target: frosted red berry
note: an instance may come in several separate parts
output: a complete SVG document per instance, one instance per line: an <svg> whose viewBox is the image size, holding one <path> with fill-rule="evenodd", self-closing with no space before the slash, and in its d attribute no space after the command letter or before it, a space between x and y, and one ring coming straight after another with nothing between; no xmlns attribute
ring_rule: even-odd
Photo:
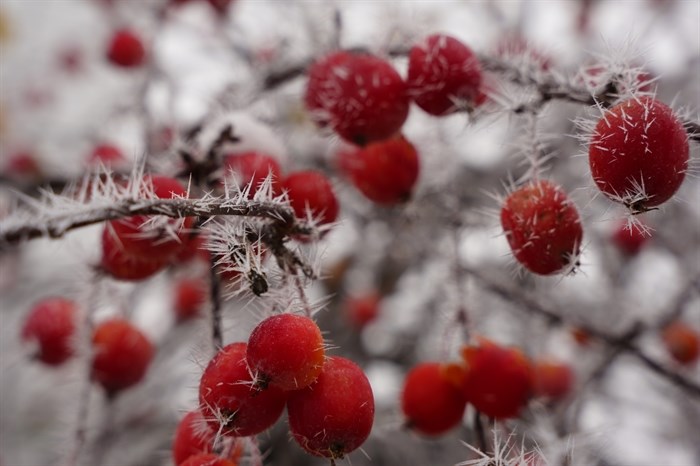
<svg viewBox="0 0 700 466"><path fill-rule="evenodd" d="M200 380L199 392L200 410L212 429L216 431L221 430L222 434L232 436L246 436L255 435L272 426L281 416L286 400L286 392L271 386L262 391L256 386L246 361L246 343L232 343L219 351L209 363Z"/></svg>
<svg viewBox="0 0 700 466"><path fill-rule="evenodd" d="M329 357L315 383L304 389L291 392L287 405L289 425L294 439L306 451L316 456L338 459L360 447L370 434L374 418L374 399L370 384L363 372L353 361L340 357Z"/></svg>
<svg viewBox="0 0 700 466"><path fill-rule="evenodd" d="M126 255L141 261L166 261L174 257L184 246L185 230L193 225L193 218L175 219L165 219L155 227L145 223L149 221L149 216L138 215L111 221L107 224L118 239ZM187 192L180 182L172 178L154 175L148 175L144 177L144 183L150 184L156 197L166 199L177 196L186 197Z"/></svg>
<svg viewBox="0 0 700 466"><path fill-rule="evenodd" d="M157 260L142 260L137 256L133 256L126 253L119 239L109 226L105 226L102 233L102 242L101 240L102 252L99 268L100 270L115 279L129 281L136 281L145 279L161 271L164 267L168 265L167 261L155 259Z"/></svg>
<svg viewBox="0 0 700 466"><path fill-rule="evenodd" d="M409 88L409 93L419 107L431 115L440 116L451 114L468 106L474 106L479 95L482 76L481 67L477 58L471 49L460 41L450 36L442 34L437 34L429 36L410 49L407 84Z"/></svg>
<svg viewBox="0 0 700 466"><path fill-rule="evenodd" d="M211 429L199 410L187 412L178 425L173 439L172 448L172 454L174 465L180 465L193 456L211 453L213 449L216 438L216 433ZM221 439L223 450L229 450L228 459L236 463L242 452L242 447L235 439ZM225 443L231 443L231 445L225 445Z"/></svg>
<svg viewBox="0 0 700 466"><path fill-rule="evenodd" d="M145 334L128 321L120 318L113 318L97 325L94 330L92 338L93 354L91 378L102 386L110 396L139 383L145 375L154 355L155 351L150 341Z"/></svg>
<svg viewBox="0 0 700 466"><path fill-rule="evenodd" d="M179 465L182 466L237 466L237 463L222 457L212 454L197 454L199 455L192 456Z"/></svg>
<svg viewBox="0 0 700 466"><path fill-rule="evenodd" d="M511 249L516 259L527 269L537 274L548 275L559 272L571 267L573 261L579 254L583 233L578 212L563 190L549 181L542 180L531 182L517 189L506 198L500 213L501 223Z"/></svg>
<svg viewBox="0 0 700 466"><path fill-rule="evenodd" d="M390 63L370 54L341 51L332 53L315 62L308 71L308 81L305 97L305 104L315 122L322 126L329 126L343 139L360 145L387 138L399 131L408 116L410 102L406 85L398 73Z"/></svg>
<svg viewBox="0 0 700 466"><path fill-rule="evenodd" d="M110 62L115 65L124 68L135 68L140 66L144 63L146 54L142 39L134 32L128 29L120 29L113 34L108 45L107 53L107 57Z"/></svg>
<svg viewBox="0 0 700 466"><path fill-rule="evenodd" d="M286 191L291 205L296 217L302 219L306 219L308 210L317 219L321 225L331 223L336 220L339 212L339 205L330 181L323 173L311 170L294 172L283 179L282 189Z"/></svg>
<svg viewBox="0 0 700 466"><path fill-rule="evenodd" d="M639 253L651 238L651 230L638 222L631 222L623 221L618 224L612 235L612 240L615 245L621 252L629 256L633 256Z"/></svg>
<svg viewBox="0 0 700 466"><path fill-rule="evenodd" d="M435 362L426 362L418 365L411 369L405 380L401 400L401 405L408 427L422 434L431 436L442 434L457 426L463 417L466 406L466 400L459 386L455 384L444 374L442 364Z"/></svg>
<svg viewBox="0 0 700 466"><path fill-rule="evenodd" d="M684 365L691 365L695 363L700 355L700 334L688 325L680 321L675 321L664 328L661 335L663 342L672 358L677 362Z"/></svg>
<svg viewBox="0 0 700 466"><path fill-rule="evenodd" d="M593 179L600 190L608 197L627 206L633 212L642 212L666 202L676 193L683 181L688 167L689 155L688 137L683 125L668 106L654 98L642 97L623 102L608 110L597 124L591 136L589 148L589 163Z"/></svg>
<svg viewBox="0 0 700 466"><path fill-rule="evenodd" d="M534 363L533 368L534 393L538 396L550 399L554 401L558 401L568 396L571 392L573 388L575 380L575 376L573 371L569 365L561 362L550 360L541 360Z"/></svg>
<svg viewBox="0 0 700 466"><path fill-rule="evenodd" d="M249 184L250 186L249 196L251 199L258 190L261 183L270 175L272 183L272 192L276 195L280 193L280 181L282 177L282 171L279 162L273 157L269 155L257 152L246 152L237 154L229 154L224 159L225 176L229 184L232 183L242 189Z"/></svg>
<svg viewBox="0 0 700 466"><path fill-rule="evenodd" d="M462 355L466 365L466 370L463 385L463 392L468 402L472 404L477 410L490 417L498 419L517 417L528 401L532 393L532 376L530 364L523 354L518 349L502 347L486 340L482 340L478 346L468 346L463 349Z"/></svg>
<svg viewBox="0 0 700 466"><path fill-rule="evenodd" d="M389 139L370 144L355 151L345 150L338 153L338 161L340 169L347 175L354 186L368 199L379 204L390 205L406 202L411 198L414 187L418 179L420 167L419 156L414 146L402 136Z"/></svg>
<svg viewBox="0 0 700 466"><path fill-rule="evenodd" d="M23 325L21 335L24 341L31 342L37 346L35 357L45 364L55 366L62 364L74 354L73 341L75 337L78 314L77 304L71 300L58 297L45 299L33 305Z"/></svg>
<svg viewBox="0 0 700 466"><path fill-rule="evenodd" d="M308 386L316 380L322 369L324 363L325 353L322 334L317 324L310 317L286 313L269 317L256 326L249 338L246 355L249 366L258 380L258 385L264 387L271 385L286 390L297 390Z"/></svg>
<svg viewBox="0 0 700 466"><path fill-rule="evenodd" d="M207 284L203 279L183 279L175 283L175 296L174 309L176 317L179 322L194 318L200 315L207 296Z"/></svg>

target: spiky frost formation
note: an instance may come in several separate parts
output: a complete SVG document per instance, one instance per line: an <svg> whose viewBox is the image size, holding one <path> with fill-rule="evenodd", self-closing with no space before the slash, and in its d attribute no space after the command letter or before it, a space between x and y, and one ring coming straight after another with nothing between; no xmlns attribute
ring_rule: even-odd
<svg viewBox="0 0 700 466"><path fill-rule="evenodd" d="M609 198L626 206L633 212L643 212L664 203L674 195L683 181L688 166L689 156L688 136L683 126L673 113L672 109L661 102L649 97L628 100L605 112L596 125L590 138L589 153L589 162L592 176L599 189Z"/></svg>

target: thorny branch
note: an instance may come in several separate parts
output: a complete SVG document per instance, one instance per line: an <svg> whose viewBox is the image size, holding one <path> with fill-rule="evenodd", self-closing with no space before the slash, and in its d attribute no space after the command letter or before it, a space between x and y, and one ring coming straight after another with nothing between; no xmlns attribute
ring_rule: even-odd
<svg viewBox="0 0 700 466"><path fill-rule="evenodd" d="M673 383L689 394L700 399L700 385L684 376L671 370L647 355L633 342L639 332L635 330L627 332L621 336L608 333L588 325L576 323L577 326L607 345L616 349L620 349L633 356L639 360L650 369ZM509 301L522 304L517 308L543 317L551 323L557 325L569 324L562 315L542 305L522 291L489 278L475 270L465 267L465 272L477 279L489 291Z"/></svg>
<svg viewBox="0 0 700 466"><path fill-rule="evenodd" d="M74 229L107 221L137 215L162 215L175 218L194 216L241 216L265 218L286 225L285 231L291 234L309 234L309 227L297 222L291 209L277 203L252 201L246 202L235 202L230 199L210 197L199 199L129 199L118 201L107 207L97 207L77 213L53 214L49 212L44 215L22 221L0 224L0 244L17 242L42 237L59 238Z"/></svg>

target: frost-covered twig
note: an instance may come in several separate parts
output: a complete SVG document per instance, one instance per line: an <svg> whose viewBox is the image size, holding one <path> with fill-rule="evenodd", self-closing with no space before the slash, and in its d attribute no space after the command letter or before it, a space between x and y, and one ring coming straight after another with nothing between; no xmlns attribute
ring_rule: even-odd
<svg viewBox="0 0 700 466"><path fill-rule="evenodd" d="M127 199L115 201L114 204L92 207L88 204L82 209L78 208L65 212L54 208L50 199L45 202L33 202L25 214L17 213L13 216L6 218L0 226L0 243L12 243L42 237L60 238L71 230L105 221L136 215L162 215L175 218L191 216L241 216L265 218L288 225L288 232L302 234L307 233L305 226L296 222L291 209L279 203L273 202L245 201L207 195L200 199Z"/></svg>

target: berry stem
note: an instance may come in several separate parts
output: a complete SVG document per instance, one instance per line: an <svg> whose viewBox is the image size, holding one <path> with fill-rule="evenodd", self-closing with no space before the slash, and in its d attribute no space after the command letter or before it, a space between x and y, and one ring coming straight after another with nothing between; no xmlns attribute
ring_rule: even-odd
<svg viewBox="0 0 700 466"><path fill-rule="evenodd" d="M479 448L483 453L487 453L487 442L484 428L483 423L481 417L481 413L478 411L474 411L474 430L476 434Z"/></svg>
<svg viewBox="0 0 700 466"><path fill-rule="evenodd" d="M223 339L221 321L221 286L216 258L213 255L210 260L210 293L211 307L212 329L212 342L216 353L223 346Z"/></svg>

